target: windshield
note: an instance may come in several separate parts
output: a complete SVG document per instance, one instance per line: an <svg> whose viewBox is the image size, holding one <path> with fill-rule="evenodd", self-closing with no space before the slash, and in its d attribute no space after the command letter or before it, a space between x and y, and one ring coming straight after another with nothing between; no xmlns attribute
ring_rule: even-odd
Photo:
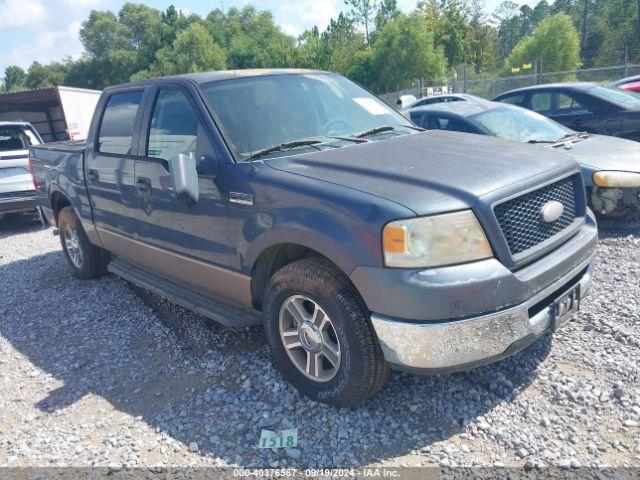
<svg viewBox="0 0 640 480"><path fill-rule="evenodd" d="M269 75L215 82L204 85L203 90L230 146L241 159L246 159L266 149L304 140L315 139L326 141L336 137L350 137L379 127L388 126L412 128L407 119L370 93L343 77L330 74L292 74L288 75ZM275 153L283 156L294 152L290 151Z"/></svg>
<svg viewBox="0 0 640 480"><path fill-rule="evenodd" d="M515 107L507 107L487 111L474 115L471 119L482 126L497 137L523 142L555 142L573 132L559 124L539 114L528 110Z"/></svg>
<svg viewBox="0 0 640 480"><path fill-rule="evenodd" d="M40 143L39 139L35 133L31 128L24 126L8 126L0 126L0 152L26 149L31 145L36 145Z"/></svg>
<svg viewBox="0 0 640 480"><path fill-rule="evenodd" d="M590 92L603 99L614 103L621 106L640 107L640 95L634 92L624 90L617 88L613 88L601 86L597 86L590 89Z"/></svg>

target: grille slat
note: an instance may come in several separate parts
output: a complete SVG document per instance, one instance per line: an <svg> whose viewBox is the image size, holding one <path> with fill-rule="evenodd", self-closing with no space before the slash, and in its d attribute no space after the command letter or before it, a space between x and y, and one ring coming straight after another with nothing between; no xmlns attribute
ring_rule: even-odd
<svg viewBox="0 0 640 480"><path fill-rule="evenodd" d="M576 199L574 177L569 177L562 180L503 203L495 207L494 211L500 227L506 239L512 256L520 254L535 247L569 227L576 218ZM550 201L558 201L564 205L564 210L561 216L556 222L546 223L541 220L541 208Z"/></svg>

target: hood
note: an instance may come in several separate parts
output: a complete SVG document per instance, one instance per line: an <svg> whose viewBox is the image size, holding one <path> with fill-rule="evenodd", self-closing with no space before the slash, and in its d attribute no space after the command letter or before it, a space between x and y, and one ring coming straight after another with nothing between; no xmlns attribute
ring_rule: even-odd
<svg viewBox="0 0 640 480"><path fill-rule="evenodd" d="M264 162L273 168L344 186L384 198L409 208L419 215L425 215L471 208L483 196L492 194L492 198L503 198L577 170L577 165L567 156L538 147L486 136L434 130L340 148L271 159Z"/></svg>
<svg viewBox="0 0 640 480"><path fill-rule="evenodd" d="M570 156L582 166L588 166L600 170L618 170L625 171L640 172L640 143L633 141L610 136L594 135L590 135L589 138L571 144L571 148L567 149L563 147L554 148L555 150Z"/></svg>

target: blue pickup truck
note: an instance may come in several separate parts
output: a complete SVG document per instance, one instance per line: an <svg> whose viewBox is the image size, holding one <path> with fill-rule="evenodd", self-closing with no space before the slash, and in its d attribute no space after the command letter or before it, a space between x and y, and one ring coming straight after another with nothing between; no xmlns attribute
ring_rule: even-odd
<svg viewBox="0 0 640 480"><path fill-rule="evenodd" d="M274 364L288 381L309 397L338 406L354 405L382 388L390 367L424 373L438 373L470 369L519 352L545 333L556 330L576 314L589 286L597 242L597 226L587 206L579 167L566 156L499 139L449 132L424 132L370 93L337 74L294 70L204 72L106 88L98 104L87 141L31 146L30 159L43 221L57 227L68 263L76 277L91 279L110 272L227 326L264 325Z"/></svg>

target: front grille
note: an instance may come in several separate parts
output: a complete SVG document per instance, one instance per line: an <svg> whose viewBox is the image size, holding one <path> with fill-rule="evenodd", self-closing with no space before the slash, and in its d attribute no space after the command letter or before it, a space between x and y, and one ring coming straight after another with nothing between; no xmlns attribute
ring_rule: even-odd
<svg viewBox="0 0 640 480"><path fill-rule="evenodd" d="M31 198L36 196L36 192L33 190L29 191L9 192L0 193L0 199L15 198Z"/></svg>
<svg viewBox="0 0 640 480"><path fill-rule="evenodd" d="M574 177L569 177L560 181L495 206L494 211L500 227L507 241L511 254L514 256L533 248L569 227L576 218L576 199ZM556 222L546 223L541 220L541 211L543 206L550 201L558 201L564 205L564 210L561 216Z"/></svg>

